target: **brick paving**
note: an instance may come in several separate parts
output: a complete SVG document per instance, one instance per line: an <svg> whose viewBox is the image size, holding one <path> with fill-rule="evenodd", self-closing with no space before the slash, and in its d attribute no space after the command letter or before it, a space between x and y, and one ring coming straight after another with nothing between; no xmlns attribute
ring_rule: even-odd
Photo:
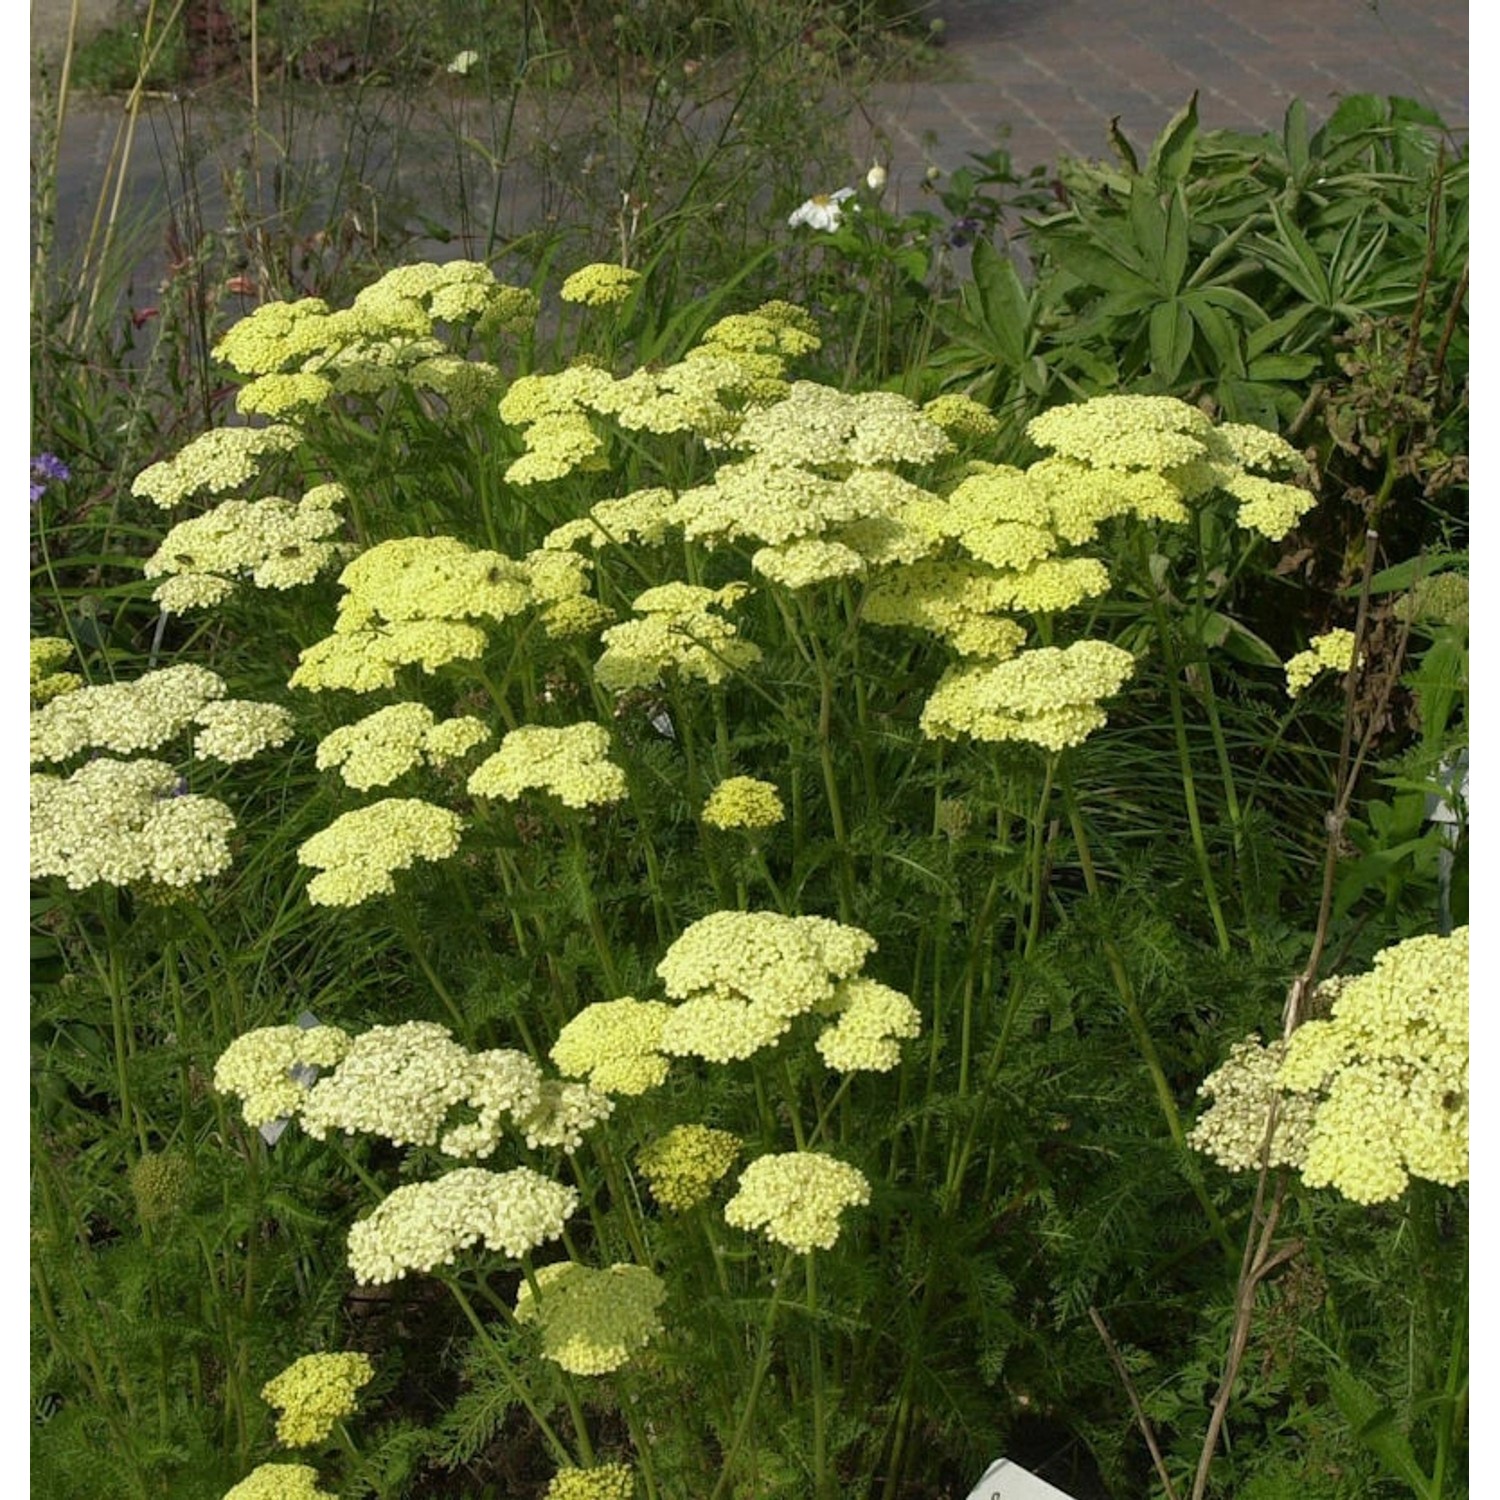
<svg viewBox="0 0 1500 1500"><path fill-rule="evenodd" d="M888 153L894 177L904 190L932 164L949 171L1003 144L1019 169L1050 163L1063 154L1091 159L1110 155L1106 132L1112 116L1141 154L1197 87L1203 128L1259 131L1279 129L1291 98L1303 97L1315 124L1326 118L1342 95L1365 92L1406 95L1431 107L1463 140L1468 126L1468 6L1462 0L1150 0L945 0L935 8L945 19L949 79L881 88L857 151L873 156Z"/></svg>

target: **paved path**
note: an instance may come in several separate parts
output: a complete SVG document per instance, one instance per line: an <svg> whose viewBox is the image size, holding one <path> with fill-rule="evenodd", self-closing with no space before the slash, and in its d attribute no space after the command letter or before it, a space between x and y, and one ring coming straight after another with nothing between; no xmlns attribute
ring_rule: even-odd
<svg viewBox="0 0 1500 1500"><path fill-rule="evenodd" d="M946 24L942 80L881 86L850 128L855 171L877 158L890 167L896 207L912 207L923 172L932 164L949 171L1004 144L1021 170L1061 156L1106 157L1108 121L1115 116L1141 153L1196 87L1204 128L1277 129L1292 96L1305 99L1316 121L1324 119L1341 95L1357 92L1408 95L1431 106L1462 136L1468 124L1468 15L1464 0L997 0L937 0L931 8ZM95 201L120 115L118 102L75 100L64 136L59 169L59 221L64 242L75 242ZM180 110L162 103L144 134L127 187L127 203L160 203L183 123ZM508 227L514 232L539 200L522 172L511 178ZM67 7L68 0L33 0L34 40L44 42L37 15ZM213 128L201 115L192 135ZM214 199L218 183L208 181L207 198Z"/></svg>

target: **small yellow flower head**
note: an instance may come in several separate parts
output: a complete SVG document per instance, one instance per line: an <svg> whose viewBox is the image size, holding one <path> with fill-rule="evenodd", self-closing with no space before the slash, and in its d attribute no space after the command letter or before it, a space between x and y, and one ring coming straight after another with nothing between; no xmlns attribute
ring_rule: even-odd
<svg viewBox="0 0 1500 1500"><path fill-rule="evenodd" d="M37 773L31 777L30 870L32 880L60 875L71 889L82 890L98 882L116 886L183 888L223 871L232 863L228 839L236 824L228 808L216 799L187 793L173 768L156 760L121 761L103 757L86 763L66 779Z"/></svg>
<svg viewBox="0 0 1500 1500"><path fill-rule="evenodd" d="M462 822L457 814L418 799L386 799L345 814L299 847L298 862L323 871L309 882L308 897L314 904L354 906L374 895L394 893L393 871L408 868L418 859L437 860L448 858L457 850Z"/></svg>
<svg viewBox="0 0 1500 1500"><path fill-rule="evenodd" d="M741 1175L736 1193L725 1206L725 1219L731 1226L748 1230L760 1229L768 1238L803 1255L815 1248L831 1249L839 1236L839 1216L846 1207L867 1205L870 1200L870 1186L863 1172L823 1153L800 1151L762 1156L751 1163Z"/></svg>
<svg viewBox="0 0 1500 1500"><path fill-rule="evenodd" d="M146 673L134 681L83 687L59 697L31 713L31 762L61 762L89 749L105 749L125 754L159 747L188 728L210 701L223 697L226 689L223 679L203 667L185 664Z"/></svg>
<svg viewBox="0 0 1500 1500"><path fill-rule="evenodd" d="M1196 408L1175 398L1162 396L1112 395L1054 408L1029 422L1026 432L1035 444L1092 465L1113 468L1167 469L1199 459L1208 452L1213 428L1208 418Z"/></svg>
<svg viewBox="0 0 1500 1500"><path fill-rule="evenodd" d="M543 1500L632 1500L635 1490L633 1471L626 1464L607 1464L585 1469L569 1468L557 1471L543 1496Z"/></svg>
<svg viewBox="0 0 1500 1500"><path fill-rule="evenodd" d="M1247 530L1253 530L1271 540L1277 540L1286 535L1316 502L1316 496L1300 486L1247 473L1232 475L1221 487L1240 501L1237 514L1238 524Z"/></svg>
<svg viewBox="0 0 1500 1500"><path fill-rule="evenodd" d="M896 990L868 978L855 977L843 983L834 1003L841 1007L838 1019L820 1035L815 1045L829 1067L842 1072L865 1071L890 1071L900 1063L899 1039L919 1036L921 1027L920 1013L910 999Z"/></svg>
<svg viewBox="0 0 1500 1500"><path fill-rule="evenodd" d="M143 470L132 485L132 494L149 499L163 509L170 509L197 494L205 492L217 495L245 486L259 475L263 457L293 450L299 440L296 429L283 423L260 427L229 427L210 430L189 442L173 459L156 463Z"/></svg>
<svg viewBox="0 0 1500 1500"><path fill-rule="evenodd" d="M688 1210L706 1199L714 1187L729 1172L744 1143L736 1135L697 1124L676 1126L658 1139L641 1148L636 1158L638 1168L647 1181L653 1196L662 1207L680 1212Z"/></svg>
<svg viewBox="0 0 1500 1500"><path fill-rule="evenodd" d="M437 766L458 757L491 736L489 728L476 718L462 717L438 723L431 711L421 704L408 702L391 705L330 733L318 746L316 762L319 769L338 768L345 783L358 791L386 785L425 760Z"/></svg>
<svg viewBox="0 0 1500 1500"><path fill-rule="evenodd" d="M399 1186L368 1217L352 1226L348 1239L349 1264L358 1284L383 1284L402 1279L409 1271L427 1272L453 1261L462 1251L480 1243L512 1260L560 1237L579 1200L575 1190L524 1167L499 1174L480 1168L460 1168L436 1179Z"/></svg>
<svg viewBox="0 0 1500 1500"><path fill-rule="evenodd" d="M775 785L750 777L739 776L726 779L717 785L705 803L702 814L704 823L717 828L753 830L773 827L785 820L785 809Z"/></svg>
<svg viewBox="0 0 1500 1500"><path fill-rule="evenodd" d="M549 416L580 415L595 404L615 383L608 372L588 363L580 363L558 372L523 375L514 381L500 401L498 409L502 420L509 424L524 426Z"/></svg>
<svg viewBox="0 0 1500 1500"><path fill-rule="evenodd" d="M543 1355L571 1373L582 1375L606 1374L621 1368L663 1328L657 1312L666 1295L666 1284L648 1268L620 1263L598 1271L568 1260L539 1267L535 1274L535 1291L529 1281L521 1282L514 1315L519 1324L537 1323L541 1331Z"/></svg>
<svg viewBox="0 0 1500 1500"><path fill-rule="evenodd" d="M450 536L396 538L376 545L352 561L338 578L348 597L339 608L357 608L387 622L482 619L500 621L522 612L531 601L527 567L499 552L472 548Z"/></svg>
<svg viewBox="0 0 1500 1500"><path fill-rule="evenodd" d="M268 1462L259 1466L248 1476L225 1493L224 1500L338 1500L334 1493L317 1488L317 1473L311 1466Z"/></svg>
<svg viewBox="0 0 1500 1500"><path fill-rule="evenodd" d="M193 743L193 757L200 760L210 759L232 764L252 758L266 749L282 746L293 735L293 721L289 711L277 705L248 701L223 699L204 704L193 721L198 727Z"/></svg>
<svg viewBox="0 0 1500 1500"><path fill-rule="evenodd" d="M491 409L504 386L504 376L498 368L488 363L445 354L419 360L410 366L407 377L414 390L431 392L443 398L451 412L468 415Z"/></svg>
<svg viewBox="0 0 1500 1500"><path fill-rule="evenodd" d="M1318 1102L1314 1095L1283 1089L1278 1077L1288 1046L1282 1039L1263 1046L1260 1037L1254 1034L1232 1046L1226 1060L1199 1085L1198 1095L1212 1101L1187 1137L1189 1145L1233 1172L1258 1170L1272 1099L1278 1099L1277 1117L1268 1159L1269 1166L1301 1168L1306 1155L1308 1139Z"/></svg>
<svg viewBox="0 0 1500 1500"><path fill-rule="evenodd" d="M1370 972L1338 983L1330 1020L1307 1022L1292 1034L1278 1079L1283 1087L1322 1095L1311 1130L1301 1176L1310 1187L1331 1185L1356 1203L1375 1203L1399 1196L1411 1175L1453 1186L1468 1179L1469 1061L1468 1012L1468 928L1463 926L1447 937L1416 937L1381 951Z"/></svg>
<svg viewBox="0 0 1500 1500"><path fill-rule="evenodd" d="M585 722L558 728L527 725L507 733L498 751L483 762L467 780L471 795L516 801L529 790L543 790L557 797L564 805L579 809L618 802L627 795L628 785L624 772L608 759L609 733L601 725Z"/></svg>
<svg viewBox="0 0 1500 1500"><path fill-rule="evenodd" d="M512 485L523 486L563 478L577 469L600 469L604 467L604 441L585 414L571 413L539 416L525 429L524 438L527 451L506 469L505 477Z"/></svg>
<svg viewBox="0 0 1500 1500"><path fill-rule="evenodd" d="M73 655L73 648L70 641L56 637L33 637L30 642L30 699L32 709L38 708L53 699L83 686L83 678L74 672L57 672L52 670Z"/></svg>
<svg viewBox="0 0 1500 1500"><path fill-rule="evenodd" d="M1065 649L1039 648L998 664L951 668L940 681L923 710L921 725L928 738L956 738L964 734L981 741L1023 740L1054 752L1080 742L1107 720L1097 701L1116 692L1134 669L1130 653L1101 641L1083 640Z"/></svg>
<svg viewBox="0 0 1500 1500"><path fill-rule="evenodd" d="M1191 466L1164 471L1092 465L1067 456L1055 456L1034 462L1025 472L1024 479L1033 490L1043 496L1051 513L1051 525L1061 539L1076 545L1093 539L1102 521L1129 513L1141 520L1180 524L1188 519L1186 500L1194 487L1184 482ZM1201 489L1215 489L1222 479L1219 470L1200 465L1206 471Z"/></svg>
<svg viewBox="0 0 1500 1500"><path fill-rule="evenodd" d="M944 430L954 442L967 444L982 442L998 435L1001 425L990 410L966 395L956 394L944 394L926 403L922 409L923 415Z"/></svg>
<svg viewBox="0 0 1500 1500"><path fill-rule="evenodd" d="M761 660L760 648L739 638L738 626L710 611L731 606L749 591L744 584L731 584L717 591L684 583L673 583L650 589L638 596L632 605L639 615L603 632L605 648L595 666L595 675L603 686L618 693L659 685L670 671L716 685Z"/></svg>
<svg viewBox="0 0 1500 1500"><path fill-rule="evenodd" d="M301 1111L301 1125L312 1138L324 1140L330 1130L379 1135L397 1145L434 1145L450 1109L468 1098L472 1057L439 1023L417 1021L375 1027L353 1039L336 1069L313 1085Z"/></svg>
<svg viewBox="0 0 1500 1500"><path fill-rule="evenodd" d="M999 616L1009 597L1002 575L976 565L926 561L897 569L871 588L865 599L864 618L874 624L921 628L944 637L962 655L1001 661L1015 655L1026 639L1025 629L1015 621Z"/></svg>
<svg viewBox="0 0 1500 1500"><path fill-rule="evenodd" d="M540 1069L526 1054L510 1049L493 1049L473 1055L467 1065L466 1093L462 1102L476 1111L476 1119L450 1127L439 1140L439 1149L447 1155L461 1157L486 1156L496 1151L507 1124L520 1128L541 1107L545 1085Z"/></svg>
<svg viewBox="0 0 1500 1500"><path fill-rule="evenodd" d="M1225 447L1235 463L1247 469L1274 474L1298 474L1307 472L1308 465L1302 454L1277 434L1261 427L1247 424L1221 423L1216 429L1216 440Z"/></svg>
<svg viewBox="0 0 1500 1500"><path fill-rule="evenodd" d="M398 668L418 663L429 674L456 660L475 660L482 656L488 640L482 628L460 621L420 619L387 626L341 629L301 652L297 669L289 680L289 685L313 691L341 688L361 693L394 687Z"/></svg>
<svg viewBox="0 0 1500 1500"><path fill-rule="evenodd" d="M218 1092L240 1098L246 1124L254 1129L278 1119L298 1116L305 1104L312 1079L310 1069L333 1066L342 1060L352 1043L349 1035L337 1027L285 1025L254 1029L237 1038L220 1056L214 1069L214 1087Z"/></svg>
<svg viewBox="0 0 1500 1500"><path fill-rule="evenodd" d="M639 271L608 263L595 263L587 265L572 273L563 282L559 294L563 301L598 307L617 304L626 301L641 278Z"/></svg>
<svg viewBox="0 0 1500 1500"><path fill-rule="evenodd" d="M273 373L261 375L240 389L236 397L236 406L241 414L280 417L322 406L333 393L333 382L321 374L309 372Z"/></svg>
<svg viewBox="0 0 1500 1500"><path fill-rule="evenodd" d="M836 579L857 576L866 571L866 560L858 551L842 542L813 537L793 539L776 547L759 549L752 557L752 568L772 582L793 590L806 588Z"/></svg>
<svg viewBox="0 0 1500 1500"><path fill-rule="evenodd" d="M1295 698L1319 675L1327 669L1346 674L1354 664L1355 637L1352 631L1340 628L1313 638L1307 650L1294 655L1287 660L1285 667L1288 696Z"/></svg>
<svg viewBox="0 0 1500 1500"><path fill-rule="evenodd" d="M640 1095L664 1082L669 1068L669 1060L658 1051L662 1027L672 1008L666 1003L625 998L590 1004L563 1027L549 1054L561 1073L571 1077L585 1077L593 1088L605 1094Z"/></svg>
<svg viewBox="0 0 1500 1500"><path fill-rule="evenodd" d="M752 384L750 376L737 361L700 352L698 356L658 370L639 369L602 392L590 403L593 410L613 418L627 431L647 431L659 434L695 432L709 441L710 446L720 446L739 423L737 404L732 401Z"/></svg>
<svg viewBox="0 0 1500 1500"><path fill-rule="evenodd" d="M329 314L328 304L317 297L290 302L270 302L256 309L232 326L213 350L213 357L243 374L261 375L282 369L288 364L303 359L324 345L323 333Z"/></svg>
<svg viewBox="0 0 1500 1500"><path fill-rule="evenodd" d="M580 595L560 599L546 606L541 612L540 617L545 634L561 639L589 637L612 623L616 618L615 611L592 596Z"/></svg>
<svg viewBox="0 0 1500 1500"><path fill-rule="evenodd" d="M813 381L797 381L783 401L748 412L732 439L732 446L753 452L763 466L814 468L876 467L896 463L926 463L953 450L949 437L912 402L896 393L880 391L849 394Z"/></svg>
<svg viewBox="0 0 1500 1500"><path fill-rule="evenodd" d="M167 1223L186 1206L192 1191L193 1171L190 1159L184 1154L175 1151L149 1153L141 1157L130 1172L129 1181L138 1219L145 1224Z"/></svg>
<svg viewBox="0 0 1500 1500"><path fill-rule="evenodd" d="M281 1413L277 1422L277 1440L286 1447L299 1447L321 1442L329 1436L336 1421L357 1411L356 1392L373 1378L374 1368L368 1356L358 1353L314 1353L300 1358L261 1388L261 1398Z"/></svg>
<svg viewBox="0 0 1500 1500"><path fill-rule="evenodd" d="M584 1133L610 1116L614 1108L614 1101L610 1096L582 1083L543 1080L540 1087L540 1101L533 1111L516 1122L529 1148L554 1148L571 1155L581 1146Z"/></svg>

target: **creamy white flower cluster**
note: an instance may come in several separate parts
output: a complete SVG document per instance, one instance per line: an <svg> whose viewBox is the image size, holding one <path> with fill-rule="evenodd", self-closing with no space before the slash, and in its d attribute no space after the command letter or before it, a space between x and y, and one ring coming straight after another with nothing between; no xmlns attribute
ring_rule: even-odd
<svg viewBox="0 0 1500 1500"><path fill-rule="evenodd" d="M318 769L338 768L345 783L358 791L386 785L423 762L436 766L460 757L491 736L490 728L477 718L462 716L438 722L432 712L421 703L405 702L388 706L331 732L318 745L316 760Z"/></svg>
<svg viewBox="0 0 1500 1500"><path fill-rule="evenodd" d="M308 898L316 905L355 906L375 895L395 893L394 871L411 867L417 860L436 861L450 857L458 848L463 820L455 813L417 798L388 798L344 814L299 846L298 863L320 870L308 884Z"/></svg>
<svg viewBox="0 0 1500 1500"><path fill-rule="evenodd" d="M661 684L670 673L716 685L761 660L760 647L740 637L738 625L713 611L732 606L749 592L748 586L736 582L717 590L676 581L643 591L632 603L637 616L605 630L601 638L605 647L594 668L599 683L617 693Z"/></svg>
<svg viewBox="0 0 1500 1500"><path fill-rule="evenodd" d="M760 1156L742 1172L735 1195L726 1204L724 1218L732 1227L761 1231L768 1238L801 1254L834 1247L840 1231L840 1216L847 1207L868 1205L870 1198L869 1180L854 1166L822 1153L802 1151Z"/></svg>
<svg viewBox="0 0 1500 1500"><path fill-rule="evenodd" d="M506 734L498 751L480 764L467 780L471 795L515 801L532 789L549 792L566 806L579 809L615 803L627 796L628 784L623 770L607 758L610 744L609 732L598 724L582 722L558 728L525 725Z"/></svg>
<svg viewBox="0 0 1500 1500"><path fill-rule="evenodd" d="M523 1280L518 1291L515 1313L517 1324L535 1324L540 1330L543 1355L571 1373L582 1375L607 1374L621 1368L663 1328L658 1312L668 1288L652 1270L634 1264L615 1264L599 1270L566 1260L537 1268L533 1282Z"/></svg>
<svg viewBox="0 0 1500 1500"><path fill-rule="evenodd" d="M214 1087L218 1092L240 1098L246 1124L254 1128L298 1115L306 1100L311 1080L310 1069L331 1067L341 1061L351 1046L351 1037L338 1027L318 1025L305 1028L291 1024L253 1029L234 1040L219 1057L214 1069Z"/></svg>
<svg viewBox="0 0 1500 1500"><path fill-rule="evenodd" d="M605 1094L640 1095L666 1081L670 1060L659 1051L662 1029L673 1008L666 1003L623 998L590 1004L564 1025L549 1053L561 1073L573 1077L586 1077L591 1087Z"/></svg>

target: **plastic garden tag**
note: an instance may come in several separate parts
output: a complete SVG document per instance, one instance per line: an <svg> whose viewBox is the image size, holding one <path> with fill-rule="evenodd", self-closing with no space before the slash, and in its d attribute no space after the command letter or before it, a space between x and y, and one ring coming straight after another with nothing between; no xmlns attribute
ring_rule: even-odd
<svg viewBox="0 0 1500 1500"><path fill-rule="evenodd" d="M984 1473L965 1500L1074 1500L1071 1496L1044 1481L1011 1461L1002 1458L995 1461Z"/></svg>
<svg viewBox="0 0 1500 1500"><path fill-rule="evenodd" d="M319 1071L316 1065L297 1063L288 1070L288 1075L292 1080L305 1087L310 1087L316 1081ZM274 1146L290 1122L290 1117L282 1117L259 1126L259 1131L268 1146ZM296 1024L303 1030L308 1030L322 1024L311 1011L304 1011L298 1016Z"/></svg>

